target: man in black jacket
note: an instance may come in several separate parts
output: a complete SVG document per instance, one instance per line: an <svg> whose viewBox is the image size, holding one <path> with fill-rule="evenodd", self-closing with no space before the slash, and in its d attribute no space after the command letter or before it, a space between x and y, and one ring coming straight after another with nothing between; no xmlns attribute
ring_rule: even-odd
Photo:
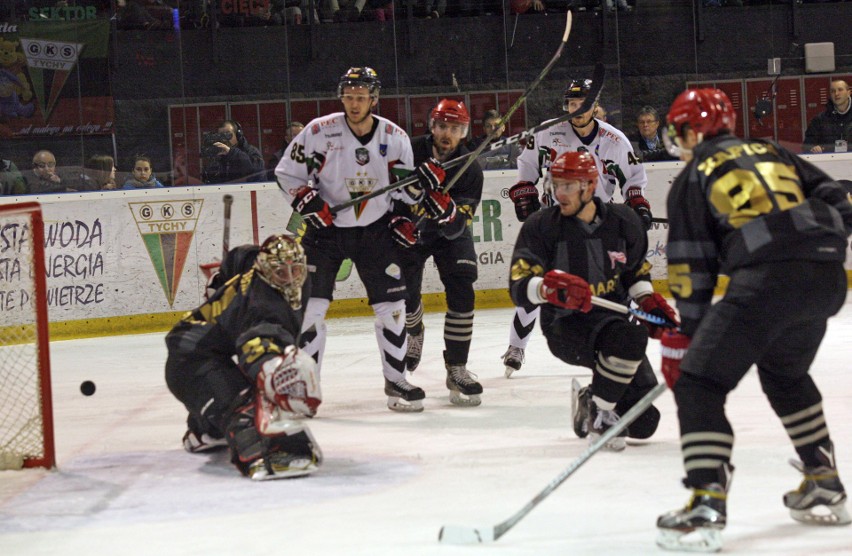
<svg viewBox="0 0 852 556"><path fill-rule="evenodd" d="M660 129L660 122L658 110L651 106L644 106L640 110L637 116L637 127L638 131L635 140L642 162L651 162L677 160L668 154L663 143L662 135Z"/></svg>
<svg viewBox="0 0 852 556"><path fill-rule="evenodd" d="M229 135L228 139L218 140L202 146L202 153L204 157L204 168L202 180L205 184L251 182L262 181L266 176L262 154L258 149L250 144L243 134L240 124L233 120L224 120L218 128L218 133L224 136ZM204 149L210 149L207 153Z"/></svg>
<svg viewBox="0 0 852 556"><path fill-rule="evenodd" d="M845 81L837 79L831 82L830 91L830 99L826 106L825 111L815 117L810 123L806 131L803 152L817 153L830 152L847 152L847 143L852 137L852 98L850 98L850 87Z"/></svg>

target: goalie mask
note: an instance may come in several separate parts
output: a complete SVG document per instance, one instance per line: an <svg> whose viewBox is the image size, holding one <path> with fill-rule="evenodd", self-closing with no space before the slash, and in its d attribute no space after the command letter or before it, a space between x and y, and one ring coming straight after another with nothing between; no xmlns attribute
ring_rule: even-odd
<svg viewBox="0 0 852 556"><path fill-rule="evenodd" d="M381 83L375 70L369 67L351 67L340 77L337 90L338 98L342 98L343 92L345 87L363 87L368 89L371 98L377 101L381 87Z"/></svg>
<svg viewBox="0 0 852 556"><path fill-rule="evenodd" d="M663 136L664 141L667 151L673 156L680 157L683 149L679 143L687 128L695 131L699 143L705 139L719 134L732 132L736 125L736 114L729 99L725 93L717 89L704 88L706 89L688 89L680 94L673 102L667 116L667 129Z"/></svg>
<svg viewBox="0 0 852 556"><path fill-rule="evenodd" d="M303 248L292 237L284 235L273 235L264 241L255 261L254 266L259 277L269 285L282 293L294 310L299 310L302 306L301 295L303 286L307 278L307 271L306 258Z"/></svg>

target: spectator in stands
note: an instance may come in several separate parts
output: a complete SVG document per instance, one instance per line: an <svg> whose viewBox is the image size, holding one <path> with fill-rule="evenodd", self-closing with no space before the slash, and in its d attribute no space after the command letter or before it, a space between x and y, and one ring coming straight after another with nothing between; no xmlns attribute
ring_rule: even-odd
<svg viewBox="0 0 852 556"><path fill-rule="evenodd" d="M812 153L835 152L847 152L847 142L852 139L852 99L850 99L850 86L843 80L837 79L830 82L830 97L825 110L813 119L806 130L803 151Z"/></svg>
<svg viewBox="0 0 852 556"><path fill-rule="evenodd" d="M71 191L77 191L76 187L71 180L66 179L57 172L57 166L56 159L53 153L47 150L38 150L33 157L32 166L32 170L24 175L27 186L28 192L33 194L66 192Z"/></svg>
<svg viewBox="0 0 852 556"><path fill-rule="evenodd" d="M297 121L293 121L288 124L283 143L281 148L273 154L267 165L267 179L271 181L275 181L274 171L281 159L286 149L295 136L304 129L304 124Z"/></svg>
<svg viewBox="0 0 852 556"><path fill-rule="evenodd" d="M136 155L133 160L133 167L131 176L129 176L123 185L122 189L162 188L163 185L153 174L151 159L145 155Z"/></svg>
<svg viewBox="0 0 852 556"><path fill-rule="evenodd" d="M323 22L338 22L357 21L359 18L367 0L320 0L320 11Z"/></svg>
<svg viewBox="0 0 852 556"><path fill-rule="evenodd" d="M662 135L660 128L660 120L658 111L654 107L645 105L641 108L637 116L637 125L638 133L634 137L634 141L638 148L638 153L643 162L647 162L675 160L667 151L663 142Z"/></svg>
<svg viewBox="0 0 852 556"><path fill-rule="evenodd" d="M203 183L196 177L189 175L188 163L186 157L182 151L175 154L173 164L172 180L171 185L176 186L189 186L200 185Z"/></svg>
<svg viewBox="0 0 852 556"><path fill-rule="evenodd" d="M113 190L117 189L116 178L116 169L113 157L108 155L97 154L90 157L84 165L84 171L81 178L80 190L88 191L109 190Z"/></svg>
<svg viewBox="0 0 852 556"><path fill-rule="evenodd" d="M422 0L415 3L414 10L414 16L430 19L437 19L445 16L447 5L447 0Z"/></svg>
<svg viewBox="0 0 852 556"><path fill-rule="evenodd" d="M0 195L19 195L27 193L27 185L22 174L11 160L4 159L0 153Z"/></svg>
<svg viewBox="0 0 852 556"><path fill-rule="evenodd" d="M506 145L496 150L490 151L486 148L477 160L483 170L505 169L517 167L518 150L517 145ZM483 134L472 139L467 144L467 149L472 152L478 148L495 129L499 130L495 136L494 141L502 139L505 131L505 125L500 124L502 117L498 111L492 109L485 112L483 119Z"/></svg>
<svg viewBox="0 0 852 556"><path fill-rule="evenodd" d="M393 21L394 17L394 0L367 0L361 17L366 20L383 21Z"/></svg>
<svg viewBox="0 0 852 556"><path fill-rule="evenodd" d="M168 25L162 20L162 9L156 9L163 7L152 0L116 0L116 15L117 27L120 29L143 29L147 30L151 29L168 28ZM151 10L155 10L154 14Z"/></svg>
<svg viewBox="0 0 852 556"><path fill-rule="evenodd" d="M598 104L594 112L594 116L595 118L604 122L607 122L607 112L606 108L602 105Z"/></svg>
<svg viewBox="0 0 852 556"><path fill-rule="evenodd" d="M234 120L224 120L218 127L218 133L229 138L215 141L209 145L203 145L204 149L211 149L204 152L204 167L202 175L202 180L205 184L261 181L266 175L262 154L257 148L250 144L243 134L240 124Z"/></svg>

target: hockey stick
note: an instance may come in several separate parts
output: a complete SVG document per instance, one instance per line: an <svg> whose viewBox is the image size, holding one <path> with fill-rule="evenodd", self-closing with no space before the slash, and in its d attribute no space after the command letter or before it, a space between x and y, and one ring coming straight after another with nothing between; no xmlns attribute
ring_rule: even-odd
<svg viewBox="0 0 852 556"><path fill-rule="evenodd" d="M520 510L504 521L496 525L477 528L455 525L447 525L442 527L439 533L439 542L450 544L470 544L491 542L497 540L505 534L539 504L613 438L618 435L634 421L668 388L664 382L657 385L641 399L609 429L598 439L593 443L570 465L557 476L551 482Z"/></svg>
<svg viewBox="0 0 852 556"><path fill-rule="evenodd" d="M624 314L630 314L635 316L650 323L658 326L675 328L677 325L664 318L636 309L596 296L591 296L591 304L600 307Z"/></svg>
<svg viewBox="0 0 852 556"><path fill-rule="evenodd" d="M231 194L226 194L223 196L224 210L224 215L223 238L222 246L223 250L222 261L224 261L229 251L229 246L231 222L231 207L233 203L233 198Z"/></svg>

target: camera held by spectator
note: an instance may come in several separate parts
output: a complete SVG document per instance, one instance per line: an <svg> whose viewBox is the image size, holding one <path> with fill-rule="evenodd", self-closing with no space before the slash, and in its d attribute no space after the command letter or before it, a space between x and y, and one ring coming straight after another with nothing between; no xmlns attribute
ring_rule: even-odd
<svg viewBox="0 0 852 556"><path fill-rule="evenodd" d="M221 155L227 154L229 149L228 144L234 135L229 131L212 131L203 133L201 152L202 157L207 158L212 158Z"/></svg>

